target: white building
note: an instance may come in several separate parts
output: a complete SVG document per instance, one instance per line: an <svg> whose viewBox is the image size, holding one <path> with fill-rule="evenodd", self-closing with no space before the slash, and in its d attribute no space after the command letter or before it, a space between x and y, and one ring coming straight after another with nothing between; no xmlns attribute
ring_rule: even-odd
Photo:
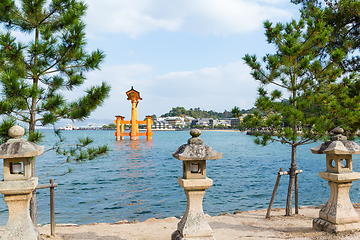
<svg viewBox="0 0 360 240"><path fill-rule="evenodd" d="M153 120L152 129L171 129L173 128L168 122L164 120L160 120L156 119L157 120Z"/></svg>
<svg viewBox="0 0 360 240"><path fill-rule="evenodd" d="M170 117L166 117L164 120L168 122L173 128L184 128L189 126L194 119L193 117L189 117L184 115L182 116ZM157 120L159 120L158 118Z"/></svg>

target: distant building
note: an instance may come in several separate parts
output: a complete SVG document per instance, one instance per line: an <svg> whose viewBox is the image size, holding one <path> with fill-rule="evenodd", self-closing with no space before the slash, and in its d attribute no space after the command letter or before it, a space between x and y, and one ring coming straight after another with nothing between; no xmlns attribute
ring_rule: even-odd
<svg viewBox="0 0 360 240"><path fill-rule="evenodd" d="M191 127L196 126L194 125L207 126L212 126L214 119L212 118L197 118L199 119L194 119L191 123Z"/></svg>
<svg viewBox="0 0 360 240"><path fill-rule="evenodd" d="M216 119L212 120L212 122L211 126L214 127L216 125L221 125L225 127L230 127L231 125L231 119L229 118L222 118L220 119Z"/></svg>
<svg viewBox="0 0 360 240"><path fill-rule="evenodd" d="M184 125L183 123L184 127L189 127L191 123L195 118L187 116L184 115L183 117Z"/></svg>
<svg viewBox="0 0 360 240"><path fill-rule="evenodd" d="M153 120L152 129L171 129L173 128L172 125L170 125L167 121L163 120Z"/></svg>
<svg viewBox="0 0 360 240"><path fill-rule="evenodd" d="M240 122L240 118L231 118L231 122L230 123L232 127L237 127L238 126Z"/></svg>
<svg viewBox="0 0 360 240"><path fill-rule="evenodd" d="M190 117L183 115L179 117L178 116L174 117L166 117L164 120L170 124L173 128L184 128L189 126L194 119L193 117ZM159 120L158 118L157 120Z"/></svg>
<svg viewBox="0 0 360 240"><path fill-rule="evenodd" d="M169 124L174 128L182 122L182 121L181 117L166 117L165 120Z"/></svg>
<svg viewBox="0 0 360 240"><path fill-rule="evenodd" d="M218 119L208 118L197 118L199 119L194 119L191 123L191 127L193 127L196 125L207 127L211 127L218 126L228 127L232 126L232 118L222 118ZM238 125L237 123L236 126ZM237 120L238 122L238 119Z"/></svg>

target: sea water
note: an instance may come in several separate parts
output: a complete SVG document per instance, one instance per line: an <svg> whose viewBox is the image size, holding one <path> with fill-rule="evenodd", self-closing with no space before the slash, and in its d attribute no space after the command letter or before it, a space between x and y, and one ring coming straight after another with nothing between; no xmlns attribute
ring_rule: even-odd
<svg viewBox="0 0 360 240"><path fill-rule="evenodd" d="M122 220L137 220L142 221L149 218L163 218L173 216L179 217L184 214L186 207L186 197L182 187L177 182L177 177L182 176L182 162L172 157L172 153L181 145L187 143L187 139L191 137L188 131L160 131L154 132L153 139L148 141L142 137L135 142L128 139L116 141L113 132L108 130L86 130L82 131L64 131L65 144L75 143L78 138L85 137L91 137L94 141L93 146L107 144L111 150L109 155L81 164L64 164L54 170L52 175L47 175L39 179L39 184L47 184L52 177L59 185L55 190L55 213L56 223L67 223L86 224L96 222L108 222L112 223ZM290 147L276 142L265 147L255 145L253 141L254 137L238 132L203 131L200 137L209 146L224 154L220 160L207 160L207 176L213 180L213 186L206 191L203 203L204 212L211 215L217 215L224 212L230 212L251 210L267 208L270 200L279 169L289 170L290 164ZM326 181L318 176L319 171L326 171L325 154L312 154L310 149L321 143L312 144L298 147L297 154L297 167L303 171L299 176L299 205L314 205L325 204L331 193ZM64 161L64 157L55 155L52 150L36 158L36 175L40 176ZM49 189L41 189L37 191L38 211L38 220L40 224L50 223L49 210ZM282 176L273 207L285 207L289 176ZM350 191L351 202L360 202L360 181L354 181ZM2 199L0 203L0 226L6 225L8 215L6 202ZM50 149L56 140L51 130L44 130L46 137L44 143L46 149ZM353 171L360 171L360 163L358 155L353 155ZM61 175L68 171L69 166L73 169L72 173Z"/></svg>

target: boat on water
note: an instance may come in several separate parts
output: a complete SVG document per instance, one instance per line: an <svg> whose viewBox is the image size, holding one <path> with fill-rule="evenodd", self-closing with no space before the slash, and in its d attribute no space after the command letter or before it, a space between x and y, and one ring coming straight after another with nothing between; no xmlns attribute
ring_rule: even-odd
<svg viewBox="0 0 360 240"><path fill-rule="evenodd" d="M69 131L74 130L76 130L75 126L70 124L66 124L63 129L62 127L61 130Z"/></svg>

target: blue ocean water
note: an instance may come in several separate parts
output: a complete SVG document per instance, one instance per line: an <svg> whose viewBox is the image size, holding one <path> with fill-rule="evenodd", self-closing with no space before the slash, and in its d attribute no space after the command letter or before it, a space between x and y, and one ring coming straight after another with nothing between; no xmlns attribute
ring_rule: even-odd
<svg viewBox="0 0 360 240"><path fill-rule="evenodd" d="M112 131L88 130L84 131L68 131L63 133L67 139L66 143L73 143L77 138L87 136L94 138L94 145L107 144L112 150L109 155L83 164L68 164L57 168L54 174L60 174L67 171L68 166L73 168L73 173L62 176L54 176L48 175L39 179L39 184L49 183L49 178L54 178L59 185L55 190L55 217L57 223L70 223L85 224L95 222L115 222L126 219L142 221L151 217L162 218L173 216L179 217L184 214L186 207L186 197L182 188L177 184L177 177L182 176L182 162L172 157L172 153L181 145L186 143L190 136L188 131L155 132L151 141L141 138L137 141L124 140L116 142ZM263 147L253 144L253 137L240 132L225 132L203 131L201 137L205 144L224 154L221 160L207 160L207 176L213 180L214 185L206 191L203 203L204 212L211 215L217 215L223 212L241 211L267 208L273 189L279 168L287 170L290 166L290 147L276 143ZM316 155L311 153L310 148L321 144L316 143L298 147L297 156L297 166L304 171L299 176L299 205L316 205L325 203L331 193L326 181L318 177L318 171L325 171L325 155ZM38 157L36 161L36 175L41 176L54 166L64 161L61 157L56 156L52 151ZM50 222L49 213L49 189L40 189L37 194L39 223L45 224ZM288 182L288 176L283 176L281 180L273 207L285 207ZM360 181L355 181L350 191L350 197L353 202L360 202ZM6 225L8 213L6 203L1 199L0 204L0 226ZM54 143L55 138L51 130L44 130L47 137L44 143L46 150ZM353 155L353 162L354 171L360 171L360 163L358 155Z"/></svg>

